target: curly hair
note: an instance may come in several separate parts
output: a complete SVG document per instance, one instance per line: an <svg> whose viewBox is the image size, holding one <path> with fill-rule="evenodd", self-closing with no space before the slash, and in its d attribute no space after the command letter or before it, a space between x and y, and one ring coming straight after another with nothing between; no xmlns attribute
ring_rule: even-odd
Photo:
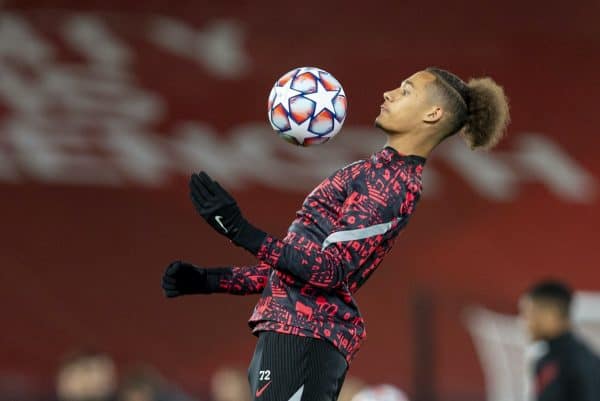
<svg viewBox="0 0 600 401"><path fill-rule="evenodd" d="M431 67L425 69L436 77L434 85L444 102L445 109L450 117L442 125L444 132L442 140L459 132L471 148L491 149L500 141L510 120L508 100L502 87L489 77L470 79L467 84L454 74L438 68Z"/></svg>

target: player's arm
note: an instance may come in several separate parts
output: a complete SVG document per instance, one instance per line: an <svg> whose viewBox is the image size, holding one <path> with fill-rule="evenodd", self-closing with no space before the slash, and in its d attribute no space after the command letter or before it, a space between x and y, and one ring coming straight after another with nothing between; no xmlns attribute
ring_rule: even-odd
<svg viewBox="0 0 600 401"><path fill-rule="evenodd" d="M244 219L235 201L219 184L213 181L204 173L191 175L190 187L192 200L197 210L214 229L231 239L237 245L243 247L274 268L292 275L303 281L322 288L332 288L338 286L351 271L360 267L386 238L386 234L400 224L400 220L394 217L395 207L370 202L367 209L364 204L365 194L353 193L344 204L340 219L336 222L333 232L324 242L321 248L310 249L295 243L285 243L255 227Z"/></svg>
<svg viewBox="0 0 600 401"><path fill-rule="evenodd" d="M202 268L186 262L176 261L168 266L162 278L162 287L167 297L176 297L181 295L196 294L227 293L237 295L245 295L261 293L267 284L272 267L265 263L261 263L255 266L238 266L207 268Z"/></svg>
<svg viewBox="0 0 600 401"><path fill-rule="evenodd" d="M380 245L402 221L393 215L393 208L384 206L364 209L364 195L357 193L352 193L343 205L340 217L334 226L332 232L324 241L321 247L307 247L297 243L284 242L268 234L266 236L256 255L258 259L269 264L274 268L292 275L303 281L315 286L325 288L332 288L336 287L345 280L349 273L360 268L369 261L372 254L378 249Z"/></svg>

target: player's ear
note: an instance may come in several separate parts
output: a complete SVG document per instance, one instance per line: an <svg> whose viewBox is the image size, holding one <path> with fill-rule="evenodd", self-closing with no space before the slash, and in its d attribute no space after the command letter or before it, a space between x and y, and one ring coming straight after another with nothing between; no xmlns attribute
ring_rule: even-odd
<svg viewBox="0 0 600 401"><path fill-rule="evenodd" d="M433 107L426 111L425 115L424 113L423 121L427 123L435 123L439 121L443 116L444 111L441 107L437 106L433 106Z"/></svg>

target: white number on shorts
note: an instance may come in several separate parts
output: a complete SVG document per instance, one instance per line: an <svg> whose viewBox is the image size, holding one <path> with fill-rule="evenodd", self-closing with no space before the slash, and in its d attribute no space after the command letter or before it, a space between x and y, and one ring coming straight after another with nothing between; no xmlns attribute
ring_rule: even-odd
<svg viewBox="0 0 600 401"><path fill-rule="evenodd" d="M269 370L260 370L259 373L259 380L262 381L266 381L270 380L271 371Z"/></svg>

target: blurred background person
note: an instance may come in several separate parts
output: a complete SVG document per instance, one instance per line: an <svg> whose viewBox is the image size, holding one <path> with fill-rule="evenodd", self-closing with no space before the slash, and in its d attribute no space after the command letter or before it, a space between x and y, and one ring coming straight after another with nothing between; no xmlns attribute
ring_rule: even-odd
<svg viewBox="0 0 600 401"><path fill-rule="evenodd" d="M535 363L535 377L533 386L536 401L600 401L600 359L573 331L570 315L573 294L571 289L563 282L549 280L536 283L523 297L520 303L521 313L531 340L543 342L544 346L543 354Z"/></svg>
<svg viewBox="0 0 600 401"><path fill-rule="evenodd" d="M117 401L166 401L166 398L162 397L161 398L162 382L161 378L148 368L138 368L124 377L119 387Z"/></svg>
<svg viewBox="0 0 600 401"><path fill-rule="evenodd" d="M114 401L117 385L116 369L113 359L107 354L90 348L78 350L66 356L60 365L56 379L56 396L58 401Z"/></svg>
<svg viewBox="0 0 600 401"><path fill-rule="evenodd" d="M338 401L351 401L355 395L359 393L366 386L364 382L360 379L354 376L347 376L341 389L340 393L338 397Z"/></svg>
<svg viewBox="0 0 600 401"><path fill-rule="evenodd" d="M192 398L177 387L168 382L155 368L147 365L140 365L129 369L128 373L123 377L119 385L117 396L117 401L192 401Z"/></svg>
<svg viewBox="0 0 600 401"><path fill-rule="evenodd" d="M121 361L141 361L157 368L168 382L205 401L211 392L211 378L218 366L245 366L257 340L247 332L246 320L257 299L220 296L166 301L157 287L165 263L175 256L217 264L225 254L231 263L246 265L250 257L194 218L185 186L190 172L205 168L248 209L248 217L264 222L270 232L286 233L288 220L308 190L336 168L380 147L381 138L372 125L373 108L388 83L428 64L450 69L465 77L494 74L510 95L512 123L505 141L492 153L473 152L451 138L427 164L423 198L408 232L367 285L357 293L362 313L369 318L369 342L353 364L352 373L369 383L389 383L404 390L415 401L526 401L526 341L515 301L540 277L560 277L588 296L585 309L579 293L571 315L578 333L600 352L600 270L589 267L598 259L597 233L600 222L600 135L595 135L596 115L580 111L583 105L596 105L600 96L600 2L480 1L440 2L364 1L301 3L221 1L51 0L4 0L0 10L0 204L1 216L0 297L6 329L0 331L0 401L45 401L56 398L57 364L65 350L92 343L111 354L121 378ZM341 132L327 144L300 149L280 139L267 120L267 99L274 80L292 68L308 65L324 68L338 79L347 94L348 114ZM247 389L245 369L239 384Z"/></svg>
<svg viewBox="0 0 600 401"><path fill-rule="evenodd" d="M227 366L217 369L211 378L210 388L211 396L211 401L250 401L250 391L248 385L248 380L246 370L236 367Z"/></svg>
<svg viewBox="0 0 600 401"><path fill-rule="evenodd" d="M378 385L366 387L352 398L352 401L409 401L409 400L405 393L396 387L387 383Z"/></svg>

